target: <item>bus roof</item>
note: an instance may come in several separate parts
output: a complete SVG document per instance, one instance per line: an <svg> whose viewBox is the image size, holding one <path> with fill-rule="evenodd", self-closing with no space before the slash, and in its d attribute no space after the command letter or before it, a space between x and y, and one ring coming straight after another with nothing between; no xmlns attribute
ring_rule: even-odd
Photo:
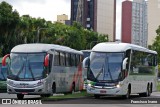
<svg viewBox="0 0 160 107"><path fill-rule="evenodd" d="M145 52L157 54L157 52L155 51L153 51L143 47L137 45L126 43L111 42L102 42L104 43L100 43L96 45L92 48L92 51L101 52L123 52L129 49L141 51L144 51Z"/></svg>
<svg viewBox="0 0 160 107"><path fill-rule="evenodd" d="M80 51L78 51L73 49L66 46L62 46L53 44L49 44L37 43L33 43L31 44L23 44L15 46L11 51L11 52L24 53L31 53L44 52L48 52L50 50L55 50L59 51L70 52L80 54L84 54Z"/></svg>

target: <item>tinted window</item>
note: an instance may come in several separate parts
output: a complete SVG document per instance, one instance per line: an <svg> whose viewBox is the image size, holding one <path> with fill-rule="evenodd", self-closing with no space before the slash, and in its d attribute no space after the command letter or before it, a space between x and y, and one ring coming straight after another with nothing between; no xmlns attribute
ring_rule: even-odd
<svg viewBox="0 0 160 107"><path fill-rule="evenodd" d="M61 66L65 66L65 56L63 52L60 52L60 64Z"/></svg>
<svg viewBox="0 0 160 107"><path fill-rule="evenodd" d="M56 51L55 50L54 57L54 64L55 66L59 66L60 64L60 53Z"/></svg>

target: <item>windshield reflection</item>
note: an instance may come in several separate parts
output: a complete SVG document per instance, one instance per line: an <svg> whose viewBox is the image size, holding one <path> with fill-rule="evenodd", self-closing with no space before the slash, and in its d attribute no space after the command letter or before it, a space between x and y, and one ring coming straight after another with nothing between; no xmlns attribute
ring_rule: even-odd
<svg viewBox="0 0 160 107"><path fill-rule="evenodd" d="M90 62L90 76L92 76L97 80L111 81L120 79L121 77L122 62L124 54L122 53L103 53L97 52L93 52L91 53Z"/></svg>
<svg viewBox="0 0 160 107"><path fill-rule="evenodd" d="M38 79L43 78L44 65L43 65L45 54L46 53L30 54L21 54L11 53L10 58L11 56L11 65L9 75L8 77L11 77L12 79L16 78L14 79L27 80L34 80Z"/></svg>

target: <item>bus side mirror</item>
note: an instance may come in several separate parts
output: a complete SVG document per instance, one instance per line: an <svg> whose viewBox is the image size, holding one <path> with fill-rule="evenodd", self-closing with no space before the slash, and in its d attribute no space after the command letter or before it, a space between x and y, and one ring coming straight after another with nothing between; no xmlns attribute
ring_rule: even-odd
<svg viewBox="0 0 160 107"><path fill-rule="evenodd" d="M122 70L126 70L126 67L128 58L125 58L123 61L123 63L122 68L123 66Z"/></svg>
<svg viewBox="0 0 160 107"><path fill-rule="evenodd" d="M2 66L6 66L6 60L9 56L10 58L10 54L5 55L2 59Z"/></svg>
<svg viewBox="0 0 160 107"><path fill-rule="evenodd" d="M47 67L49 66L49 54L47 54L44 61L44 66Z"/></svg>
<svg viewBox="0 0 160 107"><path fill-rule="evenodd" d="M83 64L82 64L84 69L89 68L89 61L90 61L89 57L87 57L83 60Z"/></svg>

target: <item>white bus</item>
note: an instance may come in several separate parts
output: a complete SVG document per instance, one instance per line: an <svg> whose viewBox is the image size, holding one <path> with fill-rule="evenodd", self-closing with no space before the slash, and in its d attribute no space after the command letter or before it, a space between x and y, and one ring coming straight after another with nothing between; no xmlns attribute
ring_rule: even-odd
<svg viewBox="0 0 160 107"><path fill-rule="evenodd" d="M82 68L82 57L83 53L80 51L75 50L65 46L61 46L52 44L21 44L23 45L18 45L14 47L11 51L10 55L8 54L3 57L2 64L4 67L6 64L6 58L10 56L10 65L9 72L7 78L7 92L10 94L17 94L17 98L19 99L23 99L25 94L26 95L40 95L44 97L48 96L54 93L71 92L81 90L83 89Z"/></svg>
<svg viewBox="0 0 160 107"><path fill-rule="evenodd" d="M94 94L95 98L100 98L100 96L107 95L118 95L122 96L126 98L129 98L131 94L133 94L137 93L141 96L150 96L150 94L154 91L156 91L157 77L158 70L157 61L157 52L148 49L143 47L131 44L125 43L115 43L110 42L106 43L100 43L93 47L90 56L83 60L83 66L84 68L88 68L87 73L87 83L88 81L87 89L87 93L92 94Z"/></svg>

